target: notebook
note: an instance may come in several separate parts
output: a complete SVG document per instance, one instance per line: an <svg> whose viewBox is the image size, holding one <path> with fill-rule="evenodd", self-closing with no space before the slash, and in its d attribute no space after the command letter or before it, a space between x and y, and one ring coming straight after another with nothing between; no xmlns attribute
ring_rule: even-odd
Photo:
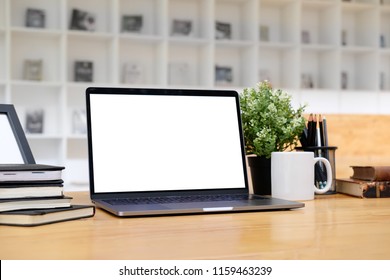
<svg viewBox="0 0 390 280"><path fill-rule="evenodd" d="M210 90L139 88L114 88L93 87L86 89L86 104L88 136L90 195L95 205L117 216L136 216L254 211L289 209L304 207L303 203L253 195L249 191L238 92L230 90Z"/></svg>

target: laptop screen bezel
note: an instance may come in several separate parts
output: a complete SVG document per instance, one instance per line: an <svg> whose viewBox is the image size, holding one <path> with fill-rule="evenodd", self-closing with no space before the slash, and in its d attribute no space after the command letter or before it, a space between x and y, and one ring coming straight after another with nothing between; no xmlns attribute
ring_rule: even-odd
<svg viewBox="0 0 390 280"><path fill-rule="evenodd" d="M171 89L149 88L126 88L104 87L90 87L86 89L87 132L88 148L89 174L90 194L92 199L114 198L129 197L135 196L139 197L169 195L200 195L215 194L223 192L226 193L248 193L249 191L244 140L242 128L240 108L239 100L239 96L237 92L233 90L213 90L191 89ZM236 106L237 118L239 130L241 157L243 170L244 188L214 189L190 190L184 190L148 191L144 192L140 191L134 192L95 192L93 157L93 144L91 126L91 96L96 94L140 95L181 96L207 96L234 97Z"/></svg>

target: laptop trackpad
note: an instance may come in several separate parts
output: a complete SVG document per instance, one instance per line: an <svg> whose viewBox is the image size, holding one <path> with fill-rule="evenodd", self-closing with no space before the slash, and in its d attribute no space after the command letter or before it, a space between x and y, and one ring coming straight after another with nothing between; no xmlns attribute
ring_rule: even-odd
<svg viewBox="0 0 390 280"><path fill-rule="evenodd" d="M125 205L122 207L124 208L119 210L124 211L145 211L150 210L154 211L159 210L165 210L170 209L170 208L160 204L142 204L138 205Z"/></svg>
<svg viewBox="0 0 390 280"><path fill-rule="evenodd" d="M227 201L229 202L223 201L217 201L213 202L198 202L178 203L164 204L164 206L166 206L170 209L188 209L199 208L203 208L232 207L242 206L248 204L246 202L238 201Z"/></svg>

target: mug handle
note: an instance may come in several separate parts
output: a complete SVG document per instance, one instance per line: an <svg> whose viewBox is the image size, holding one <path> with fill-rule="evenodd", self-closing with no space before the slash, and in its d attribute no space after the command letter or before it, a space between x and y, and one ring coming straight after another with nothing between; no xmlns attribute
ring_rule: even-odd
<svg viewBox="0 0 390 280"><path fill-rule="evenodd" d="M314 164L315 164L320 161L323 162L326 168L327 174L327 182L325 187L321 189L317 188L314 184L314 190L316 194L323 194L327 192L331 189L333 179L332 176L332 171L330 163L326 158L320 157L315 157L314 160Z"/></svg>

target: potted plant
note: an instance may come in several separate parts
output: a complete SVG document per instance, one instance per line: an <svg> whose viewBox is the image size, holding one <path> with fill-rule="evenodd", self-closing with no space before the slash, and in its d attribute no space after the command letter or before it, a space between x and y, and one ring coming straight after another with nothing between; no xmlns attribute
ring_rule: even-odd
<svg viewBox="0 0 390 280"><path fill-rule="evenodd" d="M280 89L273 89L271 85L268 81L259 82L254 88L245 88L240 96L240 102L242 121L246 152L251 172L253 190L255 194L271 195L271 152L291 150L296 146L305 126L305 119L303 115L306 105L301 105L296 109L293 108L291 103L292 97L284 91Z"/></svg>

